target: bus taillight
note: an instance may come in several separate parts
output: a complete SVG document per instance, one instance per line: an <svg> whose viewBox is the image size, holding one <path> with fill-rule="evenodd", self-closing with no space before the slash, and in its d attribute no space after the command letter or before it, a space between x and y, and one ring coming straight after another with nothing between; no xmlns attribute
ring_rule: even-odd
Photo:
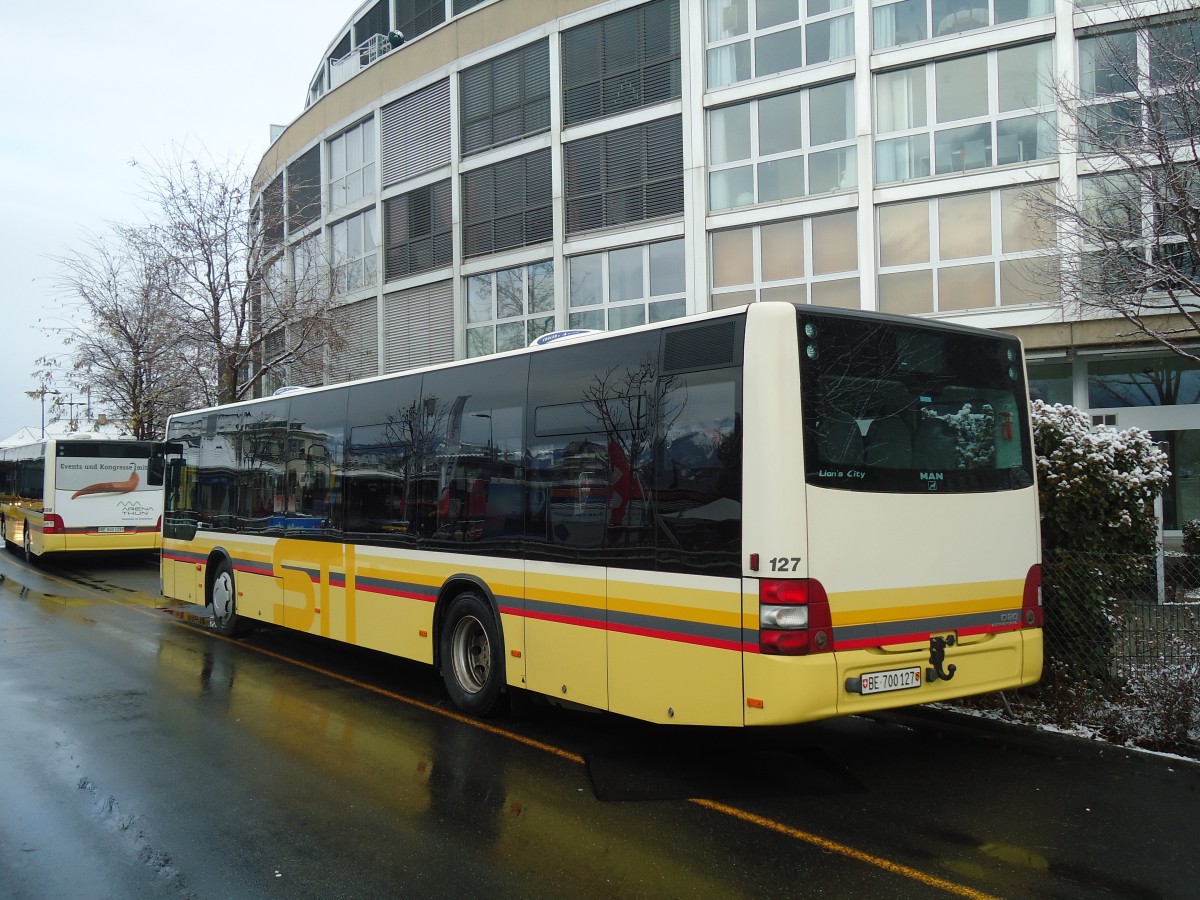
<svg viewBox="0 0 1200 900"><path fill-rule="evenodd" d="M760 610L759 649L761 653L779 655L802 655L832 651L833 647L831 617L828 598L822 585L815 579L795 580L764 580L760 582Z"/></svg>
<svg viewBox="0 0 1200 900"><path fill-rule="evenodd" d="M48 535L65 533L65 525L61 516L54 514L48 514L44 516L43 527L43 534Z"/></svg>
<svg viewBox="0 0 1200 900"><path fill-rule="evenodd" d="M1042 571L1040 565L1034 564L1028 571L1024 586L1022 606L1022 627L1042 627L1043 623L1042 590Z"/></svg>

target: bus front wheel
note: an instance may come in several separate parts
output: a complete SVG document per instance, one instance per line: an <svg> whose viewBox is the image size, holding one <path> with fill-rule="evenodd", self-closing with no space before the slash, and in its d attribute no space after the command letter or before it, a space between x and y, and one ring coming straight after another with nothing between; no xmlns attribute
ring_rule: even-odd
<svg viewBox="0 0 1200 900"><path fill-rule="evenodd" d="M210 629L223 636L231 636L236 632L238 625L234 575L232 566L228 559L222 559L216 564L216 569L208 589L207 605L210 613Z"/></svg>
<svg viewBox="0 0 1200 900"><path fill-rule="evenodd" d="M504 675L497 624L490 606L477 594L468 592L458 595L451 602L440 630L440 657L442 676L453 703L467 713L483 716L495 711L499 701Z"/></svg>

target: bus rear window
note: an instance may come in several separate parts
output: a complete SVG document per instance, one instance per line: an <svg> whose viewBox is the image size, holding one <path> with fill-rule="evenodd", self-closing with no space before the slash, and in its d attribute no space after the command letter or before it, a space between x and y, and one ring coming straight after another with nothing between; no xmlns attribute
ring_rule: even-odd
<svg viewBox="0 0 1200 900"><path fill-rule="evenodd" d="M1027 391L1019 343L1006 336L852 316L823 314L801 309L798 314L802 380L806 478L809 484L842 489L905 493L998 491L1026 487L1034 484L1029 434Z"/></svg>

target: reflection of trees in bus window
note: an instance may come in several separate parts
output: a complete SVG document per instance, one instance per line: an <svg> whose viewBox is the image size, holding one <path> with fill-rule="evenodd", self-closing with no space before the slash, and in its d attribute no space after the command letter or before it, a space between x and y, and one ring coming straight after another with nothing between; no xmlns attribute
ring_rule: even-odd
<svg viewBox="0 0 1200 900"><path fill-rule="evenodd" d="M1032 485L1025 385L1018 346L1010 340L950 331L922 331L889 323L845 320L804 312L800 320L806 465L810 482L839 489L915 492L1001 490Z"/></svg>
<svg viewBox="0 0 1200 900"><path fill-rule="evenodd" d="M410 543L415 539L419 514L415 499L419 460L423 447L428 444L431 423L420 400L420 377L356 385L349 391L344 476L345 507L344 527L347 534L368 535L372 541L380 543Z"/></svg>
<svg viewBox="0 0 1200 900"><path fill-rule="evenodd" d="M298 486L294 478L289 478L286 466L288 452L288 417L289 401L285 398L251 406L245 409L242 424L237 506L241 527L250 532L282 528L287 514L296 510Z"/></svg>
<svg viewBox="0 0 1200 900"><path fill-rule="evenodd" d="M568 345L540 351L530 359L531 420L527 549L533 558L602 561L629 567L653 568L654 527L651 458L657 423L658 334L632 334L597 344Z"/></svg>
<svg viewBox="0 0 1200 900"><path fill-rule="evenodd" d="M289 485L294 484L297 488L294 513L286 518L285 527L289 531L312 535L338 532L342 526L342 493L345 416L348 390L341 389L313 395L297 394L291 398L287 469Z"/></svg>
<svg viewBox="0 0 1200 900"><path fill-rule="evenodd" d="M661 534L658 543L658 567L665 570L715 574L737 574L740 564L741 492L741 454L740 381L737 369L722 369L673 376L669 389L662 394L661 407L672 412L672 417L661 424L661 444L657 455L655 493Z"/></svg>
<svg viewBox="0 0 1200 900"><path fill-rule="evenodd" d="M422 404L431 414L430 438L422 458L421 497L427 511L421 538L430 545L451 549L469 542L476 551L486 542L489 552L517 554L524 525L524 408L521 402L527 381L527 357L481 362L468 369L452 368L425 375Z"/></svg>
<svg viewBox="0 0 1200 900"><path fill-rule="evenodd" d="M194 433L197 444L196 449L195 502L193 507L199 523L218 530L233 528L237 502L237 468L239 464L241 412L223 412L202 415L198 433ZM192 452L185 443L185 452L189 458Z"/></svg>

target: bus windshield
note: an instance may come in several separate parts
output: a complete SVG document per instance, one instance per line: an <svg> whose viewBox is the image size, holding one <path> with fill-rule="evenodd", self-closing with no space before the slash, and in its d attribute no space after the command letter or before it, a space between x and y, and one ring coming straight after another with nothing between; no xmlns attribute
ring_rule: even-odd
<svg viewBox="0 0 1200 900"><path fill-rule="evenodd" d="M897 320L826 314L804 308L798 310L806 477L810 485L849 490L907 493L1000 491L1028 487L1034 483L1023 360L1018 340L1001 335L947 328L914 327Z"/></svg>

